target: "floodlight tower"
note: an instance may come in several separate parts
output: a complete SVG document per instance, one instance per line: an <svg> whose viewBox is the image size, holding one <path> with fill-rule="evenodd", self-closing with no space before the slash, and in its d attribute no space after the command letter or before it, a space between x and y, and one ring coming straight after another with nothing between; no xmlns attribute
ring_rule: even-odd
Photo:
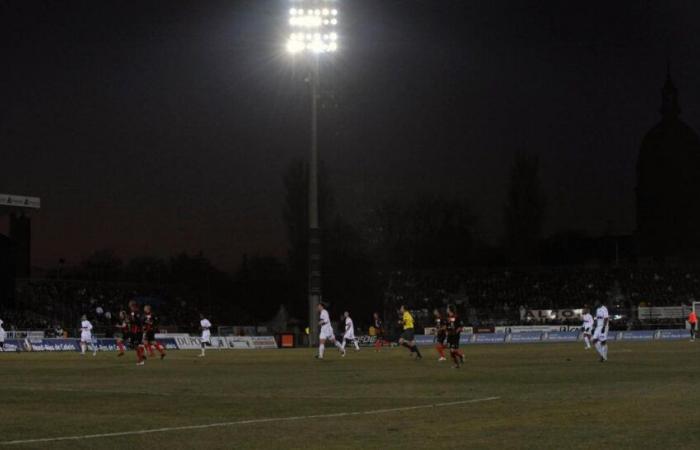
<svg viewBox="0 0 700 450"><path fill-rule="evenodd" d="M311 112L311 130L309 172L309 196L308 200L309 218L309 268L308 291L309 336L309 345L314 345L319 333L317 306L322 298L321 255L321 238L319 220L318 145L318 111L320 75L320 58L328 57L338 51L338 37L339 13L336 0L290 0L291 6L288 19L290 33L286 45L287 51L296 58L302 59L308 67L308 80L310 88Z"/></svg>

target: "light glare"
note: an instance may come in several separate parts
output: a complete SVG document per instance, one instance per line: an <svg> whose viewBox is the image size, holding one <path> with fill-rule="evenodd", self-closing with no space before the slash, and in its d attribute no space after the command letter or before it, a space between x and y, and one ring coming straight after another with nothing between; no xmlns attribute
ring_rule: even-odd
<svg viewBox="0 0 700 450"><path fill-rule="evenodd" d="M313 9L291 8L289 11L289 24L291 32L287 41L286 46L287 51L292 54L307 52L319 55L319 54L336 52L338 49L338 34L332 30L338 23L338 18L339 13L337 9L323 8Z"/></svg>

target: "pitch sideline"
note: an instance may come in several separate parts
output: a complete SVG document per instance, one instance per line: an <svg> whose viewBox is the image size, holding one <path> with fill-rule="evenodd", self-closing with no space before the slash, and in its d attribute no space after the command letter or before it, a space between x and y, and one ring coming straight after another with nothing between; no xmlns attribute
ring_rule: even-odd
<svg viewBox="0 0 700 450"><path fill-rule="evenodd" d="M343 417L383 414L434 408L455 406L499 400L501 397L487 397L475 399L404 407L351 412L272 418L252 419L229 422L161 428L97 434L71 436L9 441L0 441L1 446L16 445L92 439L150 434L174 431L193 430L236 426L241 425L296 421L300 420L334 418Z"/></svg>

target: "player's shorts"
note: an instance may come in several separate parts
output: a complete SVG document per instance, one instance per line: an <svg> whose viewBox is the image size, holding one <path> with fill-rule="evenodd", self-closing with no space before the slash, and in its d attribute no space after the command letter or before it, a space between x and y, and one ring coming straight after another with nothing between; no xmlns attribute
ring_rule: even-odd
<svg viewBox="0 0 700 450"><path fill-rule="evenodd" d="M150 330L145 333L145 341L148 342L155 342L156 340L155 336L155 332L154 330Z"/></svg>
<svg viewBox="0 0 700 450"><path fill-rule="evenodd" d="M400 337L405 341L409 342L414 340L415 338L414 334L414 330L415 329L412 328L408 329L404 329Z"/></svg>
<svg viewBox="0 0 700 450"><path fill-rule="evenodd" d="M440 344L445 344L447 340L447 335L444 331L440 331L439 333L438 331L436 338L436 342Z"/></svg>
<svg viewBox="0 0 700 450"><path fill-rule="evenodd" d="M447 344L449 349L458 349L459 347L460 339L460 335L458 334L456 335L449 335L447 338Z"/></svg>
<svg viewBox="0 0 700 450"><path fill-rule="evenodd" d="M92 342L92 336L90 332L81 332L81 339L80 337L81 342L84 342L88 343Z"/></svg>
<svg viewBox="0 0 700 450"><path fill-rule="evenodd" d="M319 336L319 339L328 340L335 339L335 338L332 327L329 325L325 325L321 327L321 328Z"/></svg>
<svg viewBox="0 0 700 450"><path fill-rule="evenodd" d="M133 349L135 349L140 345L142 345L143 337L141 333L135 333L131 332L127 334L128 340L128 341L130 345Z"/></svg>
<svg viewBox="0 0 700 450"><path fill-rule="evenodd" d="M343 337L343 339L348 340L355 340L356 338L354 334L355 333L346 333Z"/></svg>
<svg viewBox="0 0 700 450"><path fill-rule="evenodd" d="M582 329L584 334L591 335L592 333L592 327L583 327L583 329Z"/></svg>
<svg viewBox="0 0 700 450"><path fill-rule="evenodd" d="M593 339L599 341L603 342L607 341L608 330L607 328L597 327L593 335Z"/></svg>
<svg viewBox="0 0 700 450"><path fill-rule="evenodd" d="M211 335L211 334L210 330L206 330L202 332L201 340L204 344L205 343L211 344L211 339L210 341Z"/></svg>

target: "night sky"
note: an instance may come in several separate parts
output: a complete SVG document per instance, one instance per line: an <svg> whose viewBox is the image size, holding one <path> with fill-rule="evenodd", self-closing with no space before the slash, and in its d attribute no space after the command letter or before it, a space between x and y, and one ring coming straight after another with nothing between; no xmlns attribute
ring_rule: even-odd
<svg viewBox="0 0 700 450"><path fill-rule="evenodd" d="M44 205L33 221L34 265L50 266L63 257L72 263L100 248L113 248L122 256L202 251L224 269L234 269L243 253L284 256L287 248L282 212L284 197L282 174L290 160L308 155L308 96L301 65L284 52L288 0L206 1L98 1L40 2L0 0L0 192L40 196ZM322 112L321 153L329 170L340 212L351 218L368 211L380 200L429 193L468 198L479 220L479 233L490 242L499 239L509 169L515 152L522 150L540 154L543 183L548 196L547 233L571 227L599 234L609 228L622 234L634 231L635 164L642 137L659 119L660 92L669 58L686 123L700 130L700 1L599 1L341 0L341 52L324 69L325 89L334 93Z"/></svg>

